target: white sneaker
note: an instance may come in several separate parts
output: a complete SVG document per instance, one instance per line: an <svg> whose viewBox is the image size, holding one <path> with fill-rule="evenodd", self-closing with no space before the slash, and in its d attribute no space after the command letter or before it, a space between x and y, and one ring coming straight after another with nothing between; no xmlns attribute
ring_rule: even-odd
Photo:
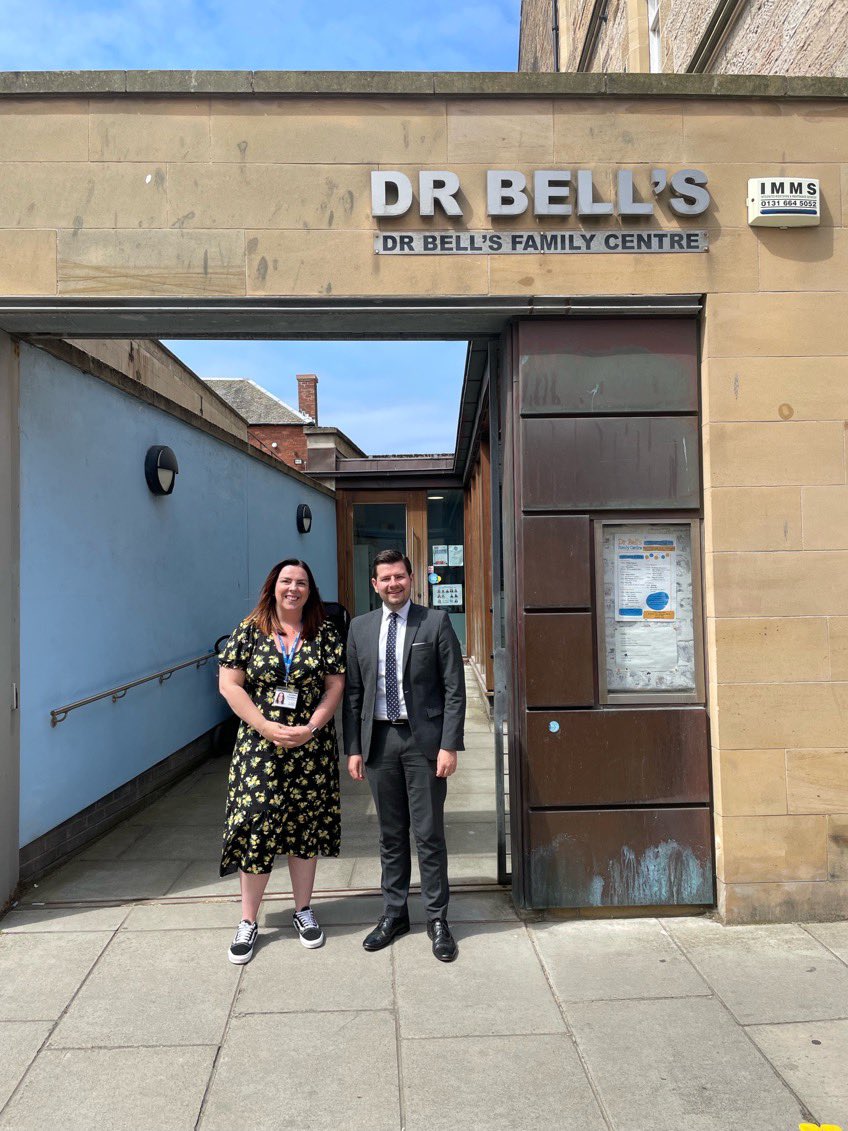
<svg viewBox="0 0 848 1131"><path fill-rule="evenodd" d="M306 948L313 949L321 947L325 941L325 936L310 906L302 910L294 913L292 919L293 925L299 936L301 942Z"/></svg>
<svg viewBox="0 0 848 1131"><path fill-rule="evenodd" d="M238 926L233 941L230 946L228 956L230 962L239 965L246 964L252 959L256 940L258 935L258 927L256 922L252 922L243 919Z"/></svg>

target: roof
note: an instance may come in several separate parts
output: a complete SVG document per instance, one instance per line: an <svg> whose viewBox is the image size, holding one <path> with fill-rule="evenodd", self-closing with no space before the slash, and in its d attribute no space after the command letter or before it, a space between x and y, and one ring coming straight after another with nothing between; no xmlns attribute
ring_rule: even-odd
<svg viewBox="0 0 848 1131"><path fill-rule="evenodd" d="M288 425L309 425L313 423L312 418L291 407L251 380L242 378L204 378L205 382L247 421L249 425L269 424Z"/></svg>

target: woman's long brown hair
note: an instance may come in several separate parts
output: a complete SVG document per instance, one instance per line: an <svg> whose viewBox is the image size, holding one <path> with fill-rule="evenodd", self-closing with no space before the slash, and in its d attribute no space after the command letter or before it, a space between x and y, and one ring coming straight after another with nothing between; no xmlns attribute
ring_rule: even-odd
<svg viewBox="0 0 848 1131"><path fill-rule="evenodd" d="M316 637L321 625L326 617L326 612L311 570L304 560L289 558L281 561L272 568L263 584L257 604L246 619L252 623L266 636L282 630L276 615L276 602L275 589L277 580L282 569L289 566L295 566L304 570L307 576L309 587L309 594L302 611L303 628L302 633L304 641L311 641Z"/></svg>

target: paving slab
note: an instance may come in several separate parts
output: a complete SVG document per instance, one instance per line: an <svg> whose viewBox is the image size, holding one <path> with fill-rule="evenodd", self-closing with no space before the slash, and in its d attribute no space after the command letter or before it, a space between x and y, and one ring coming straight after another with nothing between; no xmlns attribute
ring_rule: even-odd
<svg viewBox="0 0 848 1131"><path fill-rule="evenodd" d="M189 795L180 795L169 792L165 796L129 818L130 823L138 825L201 826L213 826L223 830L225 812L225 803L223 798L200 798L194 799Z"/></svg>
<svg viewBox="0 0 848 1131"><path fill-rule="evenodd" d="M455 888L451 894L448 917L450 923L495 922L518 922L518 917L508 891L504 890L485 892L466 892ZM426 922L426 913L418 899L410 908L410 915L413 922Z"/></svg>
<svg viewBox="0 0 848 1131"><path fill-rule="evenodd" d="M383 913L383 901L380 895L319 897L313 897L312 906L322 926L331 927L354 926L360 940ZM265 901L260 914L260 924L281 927L290 923L293 906L291 902Z"/></svg>
<svg viewBox="0 0 848 1131"><path fill-rule="evenodd" d="M157 826L142 832L123 852L122 859L131 860L199 860L221 863L223 829L210 826L195 827L167 826Z"/></svg>
<svg viewBox="0 0 848 1131"><path fill-rule="evenodd" d="M474 1037L407 1040L402 1041L403 1085L407 1131L517 1131L524 1128L579 1128L583 1131L602 1131L606 1126L571 1041L566 1034L511 1037Z"/></svg>
<svg viewBox="0 0 848 1131"><path fill-rule="evenodd" d="M492 749L479 746L473 746L459 753L462 770L469 769L489 770L494 777L494 755Z"/></svg>
<svg viewBox="0 0 848 1131"><path fill-rule="evenodd" d="M230 930L196 930L169 933L166 940L147 932L120 932L55 1030L50 1040L50 1047L219 1044L237 984L240 969L227 961L227 950L233 934Z"/></svg>
<svg viewBox="0 0 848 1131"><path fill-rule="evenodd" d="M59 1017L113 936L110 932L67 933L50 934L0 934L0 1020L53 1020Z"/></svg>
<svg viewBox="0 0 848 1131"><path fill-rule="evenodd" d="M400 1131L395 1023L391 1012L341 1013L257 1014L232 1019L199 1125L200 1131L229 1131L244 1126L254 1131L304 1131Z"/></svg>
<svg viewBox="0 0 848 1131"><path fill-rule="evenodd" d="M379 889L381 884L381 863L378 855L371 854L356 858L348 886L355 890ZM411 884L418 886L420 879L417 859L413 849L412 853Z"/></svg>
<svg viewBox="0 0 848 1131"><path fill-rule="evenodd" d="M202 774L218 774L222 775L226 778L229 769L231 758L230 754L210 758L199 767L198 772Z"/></svg>
<svg viewBox="0 0 848 1131"><path fill-rule="evenodd" d="M331 926L348 924L361 928L359 939L363 937L383 913L382 897L378 895L359 896L315 897L311 903L321 924ZM460 890L452 893L448 916L451 923L472 922L514 922L518 919L508 892L464 892ZM292 907L291 903L266 900L260 913L260 924L283 926L290 922ZM411 921L416 924L425 924L427 915L416 892L410 899L409 910Z"/></svg>
<svg viewBox="0 0 848 1131"><path fill-rule="evenodd" d="M476 822L482 822L488 819L493 819L495 804L494 793L468 792L461 792L451 791L448 795L445 807L445 822L471 821Z"/></svg>
<svg viewBox="0 0 848 1131"><path fill-rule="evenodd" d="M611 921L546 922L529 927L560 1001L570 1001L711 995L710 989L655 919L634 919Z"/></svg>
<svg viewBox="0 0 848 1131"><path fill-rule="evenodd" d="M449 878L452 883L497 883L497 857L495 851L488 853L449 853L448 866Z"/></svg>
<svg viewBox="0 0 848 1131"><path fill-rule="evenodd" d="M209 861L183 861L181 871L173 880L166 893L168 897L212 897L240 895L240 881L238 873L233 873L223 877L219 876L219 862ZM279 884L280 878L272 872L270 883ZM285 879L288 880L288 870L284 866ZM156 861L149 861L150 865Z"/></svg>
<svg viewBox="0 0 848 1131"><path fill-rule="evenodd" d="M229 929L233 933L241 917L240 899L235 896L229 900L202 902L183 902L142 904L133 908L122 925L122 931L158 931L210 929ZM165 947L170 945L166 939L161 943Z"/></svg>
<svg viewBox="0 0 848 1131"><path fill-rule="evenodd" d="M49 1033L52 1026L52 1022L0 1022L0 1110L5 1105Z"/></svg>
<svg viewBox="0 0 848 1131"><path fill-rule="evenodd" d="M805 929L848 965L848 921L841 922L805 924Z"/></svg>
<svg viewBox="0 0 848 1131"><path fill-rule="evenodd" d="M364 932L361 927L348 924L330 926L325 919L326 943L321 949L309 950L301 945L291 926L291 909L279 916L266 916L267 926L262 927L254 959L245 969L235 1006L236 1013L302 1013L346 1010L353 1011L388 1010L393 1008L392 973L389 949L368 955L360 945Z"/></svg>
<svg viewBox="0 0 848 1131"><path fill-rule="evenodd" d="M713 920L699 919L670 919L665 921L666 927L683 948L689 958L743 1025L848 1017L848 968L798 925L725 927Z"/></svg>
<svg viewBox="0 0 848 1131"><path fill-rule="evenodd" d="M13 934L32 933L47 933L71 931L78 932L93 931L100 932L116 930L126 918L130 909L128 905L117 905L112 907L96 908L82 907L63 907L39 909L12 909L0 921L0 932Z"/></svg>
<svg viewBox="0 0 848 1131"><path fill-rule="evenodd" d="M449 854L476 855L489 855L497 852L497 827L493 815L480 821L467 820L455 822L448 821L446 825L446 842Z"/></svg>
<svg viewBox="0 0 848 1131"><path fill-rule="evenodd" d="M205 773L197 770L193 775L184 779L167 792L169 797L186 796L219 802L222 807L226 804L228 777L227 772Z"/></svg>
<svg viewBox="0 0 848 1131"><path fill-rule="evenodd" d="M571 1003L564 1010L614 1131L678 1131L684 1127L707 1131L725 1131L736 1126L765 1131L795 1131L805 1115L799 1103L716 998L689 998L685 999Z"/></svg>
<svg viewBox="0 0 848 1131"><path fill-rule="evenodd" d="M358 823L356 827L342 828L341 851L341 858L378 855L379 851L379 829L376 816Z"/></svg>
<svg viewBox="0 0 848 1131"><path fill-rule="evenodd" d="M815 1116L815 1122L842 1125L848 1122L848 1021L824 1021L748 1027L747 1032L794 1091Z"/></svg>
<svg viewBox="0 0 848 1131"><path fill-rule="evenodd" d="M216 861L195 861L183 866L181 873L167 890L168 897L196 897L227 896L240 894L240 883L238 872L220 878ZM319 860L316 877L316 889L335 890L348 887L354 863L353 859L328 858ZM291 882L286 861L281 856L274 867L266 890L270 893L287 893L291 891Z"/></svg>
<svg viewBox="0 0 848 1131"><path fill-rule="evenodd" d="M433 956L430 942L422 927L393 943L396 968L396 995L402 1038L508 1034L555 1033L564 1031L564 1024L524 926L520 923L488 924L455 923L453 930L459 946L459 958L451 964L439 963Z"/></svg>
<svg viewBox="0 0 848 1131"><path fill-rule="evenodd" d="M491 798L491 807L494 812L495 784L494 766L486 769L461 766L449 781L449 792L454 794L464 792L478 792L486 795Z"/></svg>
<svg viewBox="0 0 848 1131"><path fill-rule="evenodd" d="M100 1049L46 1050L39 1055L17 1095L0 1118L0 1127L23 1131L42 1131L46 1128L61 1127L65 1131L89 1131L97 1127L113 1131L138 1131L142 1128L155 1128L159 1131L193 1131L217 1049L213 1048Z"/></svg>
<svg viewBox="0 0 848 1131"><path fill-rule="evenodd" d="M143 827L122 823L108 833L89 844L79 852L76 858L83 860L112 860L121 857L128 847L132 845L144 832Z"/></svg>
<svg viewBox="0 0 848 1131"><path fill-rule="evenodd" d="M154 898L164 895L185 868L185 861L130 861L122 860L87 861L76 858L25 892L21 900L22 905L36 905L43 902L88 900L95 901L127 900L145 898Z"/></svg>

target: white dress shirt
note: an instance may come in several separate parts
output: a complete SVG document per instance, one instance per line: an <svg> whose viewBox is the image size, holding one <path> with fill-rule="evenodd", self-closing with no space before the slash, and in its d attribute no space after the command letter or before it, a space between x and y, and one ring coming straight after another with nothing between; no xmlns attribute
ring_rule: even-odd
<svg viewBox="0 0 848 1131"><path fill-rule="evenodd" d="M379 638L377 686L374 719L387 722L386 696L385 661L389 619L392 610L383 605L382 616ZM412 600L408 600L402 608L397 610L396 635L396 661L400 716L403 720L408 718L403 691L402 679L404 642L408 616Z"/></svg>

